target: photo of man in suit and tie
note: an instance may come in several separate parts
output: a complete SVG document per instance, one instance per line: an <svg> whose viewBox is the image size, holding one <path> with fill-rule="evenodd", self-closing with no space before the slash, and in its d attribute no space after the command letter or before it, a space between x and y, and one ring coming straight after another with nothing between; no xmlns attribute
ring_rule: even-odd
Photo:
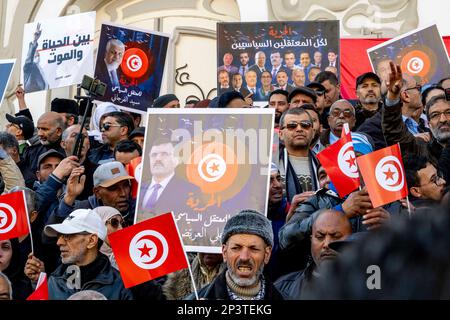
<svg viewBox="0 0 450 320"><path fill-rule="evenodd" d="M176 157L173 143L167 138L157 138L152 145L148 154L150 161L150 167L151 179L150 183L145 183L148 181L143 181L140 192L139 199L143 199L139 203L140 212L143 213L142 217L149 218L156 215L172 211L176 214L183 212L190 212L193 210L187 204L188 199L192 196L199 195L200 189L195 185L188 182L176 174L176 169L181 161Z"/></svg>
<svg viewBox="0 0 450 320"><path fill-rule="evenodd" d="M108 88L120 87L120 77L122 73L120 68L125 50L125 46L123 42L117 39L110 39L107 43L105 52L104 61L97 64L96 75L99 79L107 84Z"/></svg>

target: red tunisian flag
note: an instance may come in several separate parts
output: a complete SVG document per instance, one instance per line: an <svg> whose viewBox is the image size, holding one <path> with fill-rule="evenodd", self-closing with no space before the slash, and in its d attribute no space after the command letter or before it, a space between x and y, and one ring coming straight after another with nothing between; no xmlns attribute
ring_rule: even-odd
<svg viewBox="0 0 450 320"><path fill-rule="evenodd" d="M48 286L47 277L46 273L42 272L41 272L39 276L39 277L35 291L25 300L48 300L49 296L48 291Z"/></svg>
<svg viewBox="0 0 450 320"><path fill-rule="evenodd" d="M386 148L378 150L363 156L358 157L357 162L367 188L373 207L375 208L394 201L404 198L408 195L408 189L405 178L405 173L402 161L401 152L398 144Z"/></svg>
<svg viewBox="0 0 450 320"><path fill-rule="evenodd" d="M335 187L340 197L344 197L359 187L360 183L357 163L350 131L346 133L343 129L341 139L340 139L316 155L324 168Z"/></svg>
<svg viewBox="0 0 450 320"><path fill-rule="evenodd" d="M109 240L123 280L125 287L128 288L162 276L188 267L188 262L182 244L178 229L172 213L166 213L149 219L137 224L115 232L109 235Z"/></svg>
<svg viewBox="0 0 450 320"><path fill-rule="evenodd" d="M29 233L29 222L25 196L23 191L19 191L0 196L0 240L5 240L20 237L25 235Z"/></svg>

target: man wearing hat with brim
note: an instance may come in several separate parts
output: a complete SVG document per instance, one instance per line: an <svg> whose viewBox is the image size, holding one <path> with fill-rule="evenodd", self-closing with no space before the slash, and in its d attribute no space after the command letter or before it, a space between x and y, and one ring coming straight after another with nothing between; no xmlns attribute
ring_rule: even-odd
<svg viewBox="0 0 450 320"><path fill-rule="evenodd" d="M19 152L20 156L22 156L26 147L31 144L27 141L33 137L35 128L33 122L28 118L24 116L20 115L15 117L9 114L6 114L6 118L9 123L6 126L6 131L11 134L15 136L19 144Z"/></svg>
<svg viewBox="0 0 450 320"><path fill-rule="evenodd" d="M93 178L94 182L94 194L89 196L87 200L79 201L76 199L83 190L84 183L85 179L83 167L75 168L72 172L67 181L67 187L66 192L58 207L52 214L49 219L49 223L60 222L66 218L73 210L80 209L93 209L99 206L110 206L119 210L128 225L134 224L135 200L131 196L131 180L135 178L130 176L125 169L122 163L117 161L113 161L101 165L95 170Z"/></svg>
<svg viewBox="0 0 450 320"><path fill-rule="evenodd" d="M381 94L381 80L375 73L371 72L367 72L357 77L356 82L356 95L358 99L358 103L355 107L356 111L356 119L355 130L367 119L373 117L383 106Z"/></svg>
<svg viewBox="0 0 450 320"><path fill-rule="evenodd" d="M298 87L291 91L291 92L288 97L289 108L301 107L304 104L309 103L315 105L317 98L315 91L309 88L305 87Z"/></svg>
<svg viewBox="0 0 450 320"><path fill-rule="evenodd" d="M105 240L107 235L107 231L105 225L101 219L93 210L87 209L79 209L73 211L66 217L62 223L47 225L44 230L45 235L49 237L56 237L60 253L62 264L48 277L48 291L50 300L65 300L73 294L82 290L94 290L101 293L109 300L133 300L132 294L129 290L125 289L119 272L111 266L109 259L103 254L99 252L100 248Z"/></svg>
<svg viewBox="0 0 450 320"><path fill-rule="evenodd" d="M273 230L270 222L265 216L258 212L253 210L243 210L228 220L223 230L221 241L222 243L222 253L224 261L227 265L227 269L220 274L208 285L201 289L198 293L200 299L211 300L283 300L281 295L271 282L266 279L263 275L264 266L269 262L273 245ZM195 299L195 295L191 294L187 299Z"/></svg>

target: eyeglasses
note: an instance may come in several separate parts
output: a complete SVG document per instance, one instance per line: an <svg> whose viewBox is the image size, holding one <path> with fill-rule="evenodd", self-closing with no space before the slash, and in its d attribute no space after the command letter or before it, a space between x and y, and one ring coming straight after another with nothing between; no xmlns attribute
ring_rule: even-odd
<svg viewBox="0 0 450 320"><path fill-rule="evenodd" d="M291 122L286 124L285 126L281 127L281 129L285 129L286 128L291 131L294 130L300 125L301 128L307 130L311 128L312 126L312 122L307 120L304 120L299 122L293 121Z"/></svg>
<svg viewBox="0 0 450 320"><path fill-rule="evenodd" d="M450 119L450 109L447 109L447 110L440 112L432 112L429 116L430 121L435 121L441 118L441 114L442 116L443 114L446 119Z"/></svg>
<svg viewBox="0 0 450 320"><path fill-rule="evenodd" d="M409 88L408 88L403 91L414 90L412 89L417 89L419 92L420 93L422 89L422 86L420 85L416 85L416 86Z"/></svg>
<svg viewBox="0 0 450 320"><path fill-rule="evenodd" d="M437 175L433 175L428 183L418 186L421 187L426 186L426 185L434 183L436 186L440 186L445 184L445 181L441 176Z"/></svg>
<svg viewBox="0 0 450 320"><path fill-rule="evenodd" d="M86 232L79 232L81 233L67 234L62 234L58 233L57 235L57 239L59 239L61 236L64 240L65 241L70 241L76 237L74 236L81 235L88 235L92 233Z"/></svg>
<svg viewBox="0 0 450 320"><path fill-rule="evenodd" d="M341 113L342 113L345 118L349 118L354 116L353 111L349 109L342 110L338 109L334 109L329 113L334 117L339 117Z"/></svg>
<svg viewBox="0 0 450 320"><path fill-rule="evenodd" d="M325 92L320 90L316 90L315 92L317 96L322 96L326 93Z"/></svg>
<svg viewBox="0 0 450 320"><path fill-rule="evenodd" d="M102 130L107 131L112 127L122 127L122 125L115 125L108 123L104 123L101 127Z"/></svg>
<svg viewBox="0 0 450 320"><path fill-rule="evenodd" d="M105 223L109 223L112 227L116 229L120 226L124 227L126 226L124 220L119 218L112 218L106 221L108 222Z"/></svg>

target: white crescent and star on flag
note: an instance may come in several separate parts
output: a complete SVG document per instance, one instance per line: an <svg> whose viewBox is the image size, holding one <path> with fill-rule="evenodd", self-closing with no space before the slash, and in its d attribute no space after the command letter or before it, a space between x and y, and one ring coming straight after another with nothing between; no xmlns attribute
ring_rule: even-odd
<svg viewBox="0 0 450 320"><path fill-rule="evenodd" d="M162 234L154 230L144 230L135 235L131 241L129 247L129 252L131 260L139 267L148 270L157 268L163 264L168 257L169 247L166 239Z"/></svg>
<svg viewBox="0 0 450 320"><path fill-rule="evenodd" d="M14 209L9 205L4 203L0 203L0 234L9 232L12 228L13 229L17 221L17 215Z"/></svg>
<svg viewBox="0 0 450 320"><path fill-rule="evenodd" d="M347 176L351 178L357 178L359 177L358 168L356 162L356 156L353 148L353 144L352 142L348 142L339 150L338 157L338 165L340 170Z"/></svg>
<svg viewBox="0 0 450 320"><path fill-rule="evenodd" d="M198 172L201 178L208 182L214 182L222 178L225 173L227 168L225 160L219 155L214 153L215 154L210 154L204 157L199 163L197 167Z"/></svg>
<svg viewBox="0 0 450 320"><path fill-rule="evenodd" d="M404 185L404 174L401 163L397 157L390 155L382 158L378 163L375 169L375 176L378 184L384 189L388 191L394 192L398 191L402 189Z"/></svg>

